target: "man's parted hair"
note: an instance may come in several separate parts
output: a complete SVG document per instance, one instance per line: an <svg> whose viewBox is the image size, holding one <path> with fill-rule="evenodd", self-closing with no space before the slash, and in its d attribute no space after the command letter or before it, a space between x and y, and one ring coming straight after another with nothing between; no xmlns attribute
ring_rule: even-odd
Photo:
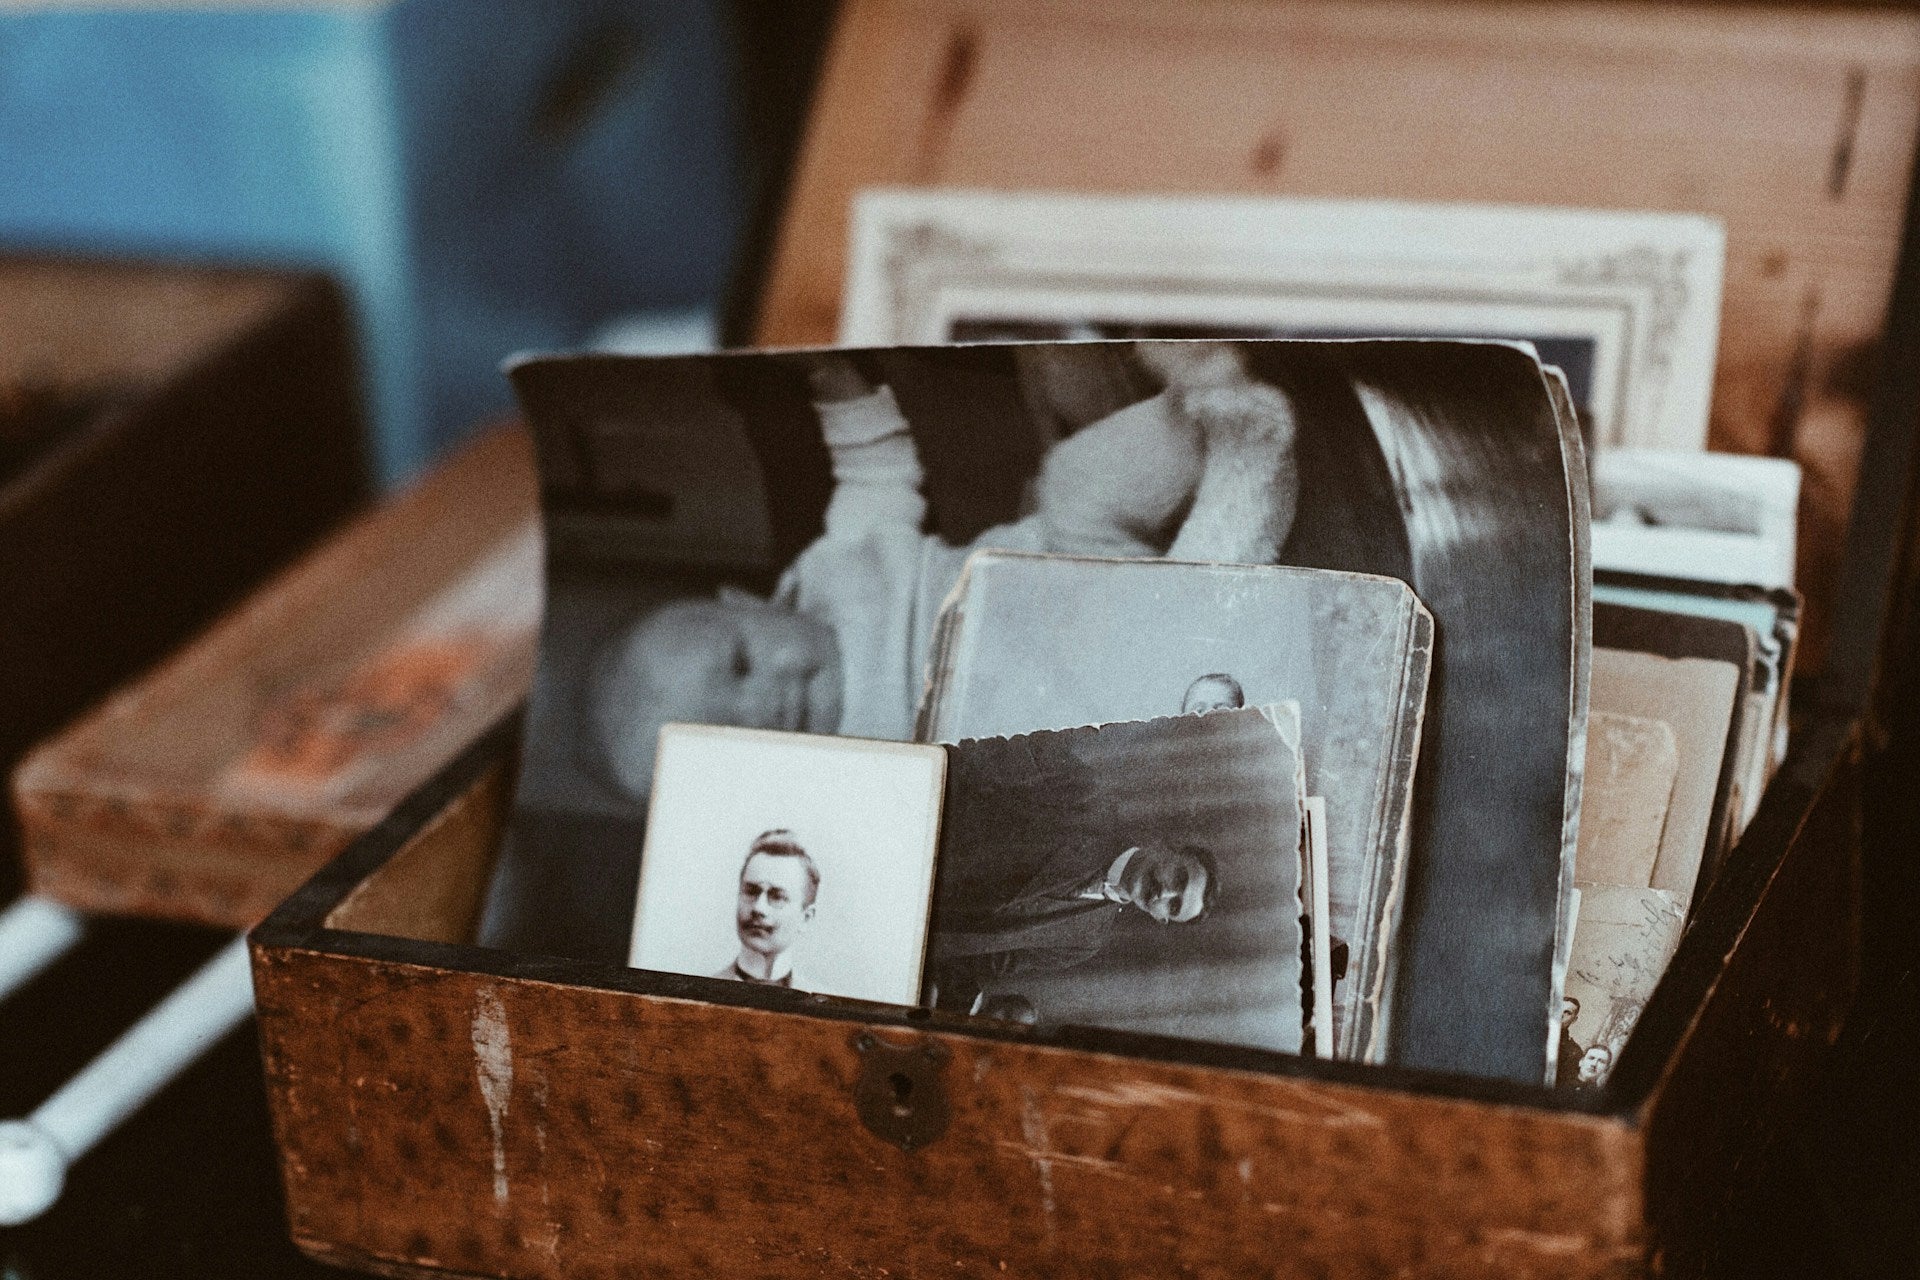
<svg viewBox="0 0 1920 1280"><path fill-rule="evenodd" d="M797 858L804 864L808 880L808 893L804 906L812 906L816 900L821 877L817 865L789 828L776 828L763 832L753 840L741 865L741 874L744 878L746 866L754 856L764 854L769 856Z"/></svg>
<svg viewBox="0 0 1920 1280"><path fill-rule="evenodd" d="M1223 672L1214 672L1199 676L1190 682L1182 698L1183 708L1201 686L1212 684L1221 685L1227 691L1232 708L1239 709L1245 707L1245 695L1243 687L1235 677Z"/></svg>

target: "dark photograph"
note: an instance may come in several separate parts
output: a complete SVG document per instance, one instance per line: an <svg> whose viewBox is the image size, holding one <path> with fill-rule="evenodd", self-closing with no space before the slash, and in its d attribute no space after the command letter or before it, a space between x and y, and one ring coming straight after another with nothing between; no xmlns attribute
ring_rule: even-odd
<svg viewBox="0 0 1920 1280"><path fill-rule="evenodd" d="M937 1006L1030 1022L1091 1025L1298 1052L1303 1027L1301 897L1302 805L1298 707L1291 704L966 741L952 749L925 997Z"/></svg>
<svg viewBox="0 0 1920 1280"><path fill-rule="evenodd" d="M1432 612L1438 634L1406 897L1387 1056L1415 1065L1534 1080L1542 1073L1562 857L1578 780L1570 745L1584 732L1576 535L1578 432L1557 415L1541 366L1528 350L1496 343L1154 341L528 360L511 372L539 448L549 540L550 596L511 835L488 901L483 941L547 954L622 957L633 891L658 727L673 720L905 739L911 734L939 607L973 548L1298 565L1380 574L1408 582Z"/></svg>

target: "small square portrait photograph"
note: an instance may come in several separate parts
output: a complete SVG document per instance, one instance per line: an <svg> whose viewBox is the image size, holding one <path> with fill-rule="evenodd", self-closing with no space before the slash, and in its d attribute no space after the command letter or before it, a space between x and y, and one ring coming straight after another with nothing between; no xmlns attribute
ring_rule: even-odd
<svg viewBox="0 0 1920 1280"><path fill-rule="evenodd" d="M941 748L728 727L670 724L661 729L628 962L630 966L898 1004L915 1003L924 954L946 759Z"/></svg>

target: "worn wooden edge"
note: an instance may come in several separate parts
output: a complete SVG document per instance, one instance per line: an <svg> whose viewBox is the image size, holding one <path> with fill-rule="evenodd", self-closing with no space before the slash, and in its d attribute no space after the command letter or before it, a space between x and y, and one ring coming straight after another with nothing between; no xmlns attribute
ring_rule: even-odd
<svg viewBox="0 0 1920 1280"><path fill-rule="evenodd" d="M1833 787L1859 748L1859 722L1847 709L1828 706L1813 709L1797 737L1788 758L1767 788L1751 823L1694 909L1687 931L1620 1055L1605 1091L1619 1110L1644 1113L1696 1027L1728 961L1753 922L1768 889L1829 788Z"/></svg>
<svg viewBox="0 0 1920 1280"><path fill-rule="evenodd" d="M191 381L240 358L251 348L271 344L290 329L310 322L316 314L348 314L344 295L332 278L317 272L185 261L161 263L39 252L9 255L17 260L57 267L122 271L157 276L207 275L260 284L264 288L280 286L285 305L277 312L251 316L252 326L236 323L226 335L149 386L169 386ZM147 419L149 405L118 398L104 407L94 420L37 457L0 486L0 520L40 502L117 445L119 439ZM357 462L364 497L371 474L364 447Z"/></svg>
<svg viewBox="0 0 1920 1280"><path fill-rule="evenodd" d="M13 774L11 786L17 806L33 805L35 794L68 792L111 800L118 791L125 803L204 802L199 791L170 797L164 787L125 783L73 765L72 758L97 740L106 740L192 696L205 686L230 677L236 659L256 647L260 637L297 629L300 618L354 587L370 551L394 544L428 504L470 488L501 458L531 447L522 433L504 423L479 436L456 453L440 471L423 478L389 502L370 510L287 566L152 669L114 691L28 754ZM490 545L510 536L519 517L510 511L484 511Z"/></svg>
<svg viewBox="0 0 1920 1280"><path fill-rule="evenodd" d="M494 1274L451 1270L438 1266L410 1265L372 1253L297 1233L291 1235L292 1243L313 1261L338 1268L387 1278L391 1280L498 1280Z"/></svg>
<svg viewBox="0 0 1920 1280"><path fill-rule="evenodd" d="M493 771L510 769L519 730L519 713L503 720L285 901L250 934L256 965L270 952L302 951L668 999L686 999L869 1025L1041 1044L1080 1051L1316 1080L1534 1109L1605 1116L1635 1128L1643 1123L1645 1102L1681 1044L1822 788L1854 741L1852 720L1832 715L1817 719L1802 736L1720 879L1707 894L1663 982L1657 988L1606 1089L1591 1093L1390 1066L1315 1059L1275 1052L1086 1027L1016 1028L937 1011L878 1004L563 958L526 955L465 944L438 943L328 927L327 920L365 880L481 785Z"/></svg>

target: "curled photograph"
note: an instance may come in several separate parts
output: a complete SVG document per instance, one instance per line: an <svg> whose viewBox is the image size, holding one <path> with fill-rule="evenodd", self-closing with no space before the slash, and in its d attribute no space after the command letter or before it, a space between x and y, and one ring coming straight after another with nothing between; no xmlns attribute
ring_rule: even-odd
<svg viewBox="0 0 1920 1280"><path fill-rule="evenodd" d="M1342 1058L1377 1057L1383 1035L1373 1013L1387 1000L1385 962L1398 924L1409 837L1408 820L1427 698L1433 642L1432 618L1405 583L1388 577L1289 567L1049 556L976 551L944 608L921 718L921 736L943 742L1179 714L1192 716L1283 701L1299 703L1307 790L1326 799L1328 924L1345 958L1317 1045Z"/></svg>
<svg viewBox="0 0 1920 1280"><path fill-rule="evenodd" d="M551 591L511 828L482 922L486 944L589 958L621 955L631 899L659 728L672 720L904 739L912 734L939 606L974 549L1301 565L1383 575L1409 583L1433 616L1437 635L1400 940L1386 1057L1412 1065L1528 1080L1542 1074L1562 859L1575 812L1584 721L1584 536L1581 448L1531 350L1497 342L1138 341L745 353L689 357L556 356L519 362L511 375L539 447Z"/></svg>

